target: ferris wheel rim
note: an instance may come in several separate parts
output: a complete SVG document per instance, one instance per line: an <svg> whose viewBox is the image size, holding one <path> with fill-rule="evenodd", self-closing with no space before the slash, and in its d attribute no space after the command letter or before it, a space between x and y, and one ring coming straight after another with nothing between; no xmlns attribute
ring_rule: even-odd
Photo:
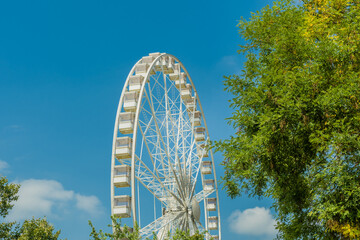
<svg viewBox="0 0 360 240"><path fill-rule="evenodd" d="M144 91L147 81L150 81L151 76L150 72L153 68L156 63L163 57L167 56L172 58L179 63L181 67L185 73L192 87L197 102L199 106L203 121L205 129L208 139L211 139L209 134L205 116L198 93L191 77L189 73L182 62L178 58L173 55L165 53L162 53L153 59L147 70L143 80L144 84L141 85L141 89L139 93L139 97L135 113L134 125L132 133L133 137L131 153L131 208L133 223L137 222L136 205L136 199L137 195L135 191L135 158L137 139L137 135L139 124L139 115L141 111L141 103L144 96ZM116 157L115 156L115 143L118 135L119 115L122 111L121 111L124 101L124 95L129 84L129 79L134 74L136 66L142 61L141 57L134 65L130 71L127 77L121 94L117 111L116 116L113 139L111 171L111 210L113 213L113 206L114 186L113 179L114 175L113 171L115 164ZM221 232L220 209L218 188L215 168L215 164L212 150L209 150L210 157L211 159L214 179L216 199L217 202L218 230L220 238L221 240ZM205 217L206 231L207 229L207 213L206 206L204 206ZM203 199L205 205L206 198Z"/></svg>

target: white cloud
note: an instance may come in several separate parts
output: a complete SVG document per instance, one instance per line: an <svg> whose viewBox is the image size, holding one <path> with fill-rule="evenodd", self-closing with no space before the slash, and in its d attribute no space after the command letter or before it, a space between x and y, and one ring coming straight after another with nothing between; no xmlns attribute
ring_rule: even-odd
<svg viewBox="0 0 360 240"><path fill-rule="evenodd" d="M262 207L256 207L254 208L247 209L243 211L236 210L232 213L228 220L231 231L232 231L238 234L243 234L257 236L265 235L272 236L276 236L276 231L275 227L276 221L273 219L269 209L266 209Z"/></svg>
<svg viewBox="0 0 360 240"><path fill-rule="evenodd" d="M23 126L15 124L11 125L9 125L4 127L3 130L13 132L19 132L24 130Z"/></svg>
<svg viewBox="0 0 360 240"><path fill-rule="evenodd" d="M228 56L223 56L217 64L217 69L218 69L227 74L240 74L243 67L243 66L240 55L232 55Z"/></svg>
<svg viewBox="0 0 360 240"><path fill-rule="evenodd" d="M9 168L9 164L7 162L0 160L0 172L1 172L6 169Z"/></svg>
<svg viewBox="0 0 360 240"><path fill-rule="evenodd" d="M22 220L27 218L36 217L50 216L54 215L57 210L64 212L69 209L76 208L84 211L84 207L79 207L79 195L82 202L85 202L84 206L89 206L91 210L85 211L91 214L100 212L100 201L94 196L85 196L78 194L73 191L64 189L61 183L54 180L45 180L31 179L20 182L19 198L9 216L9 220Z"/></svg>
<svg viewBox="0 0 360 240"><path fill-rule="evenodd" d="M220 63L224 64L225 65L232 66L230 67L238 66L238 58L236 56L232 55L230 56L225 56L221 59Z"/></svg>
<svg viewBox="0 0 360 240"><path fill-rule="evenodd" d="M100 209L101 205L100 200L95 196L87 196L79 194L77 194L75 195L76 201L76 206L77 208L89 213L93 215L97 215L101 213Z"/></svg>

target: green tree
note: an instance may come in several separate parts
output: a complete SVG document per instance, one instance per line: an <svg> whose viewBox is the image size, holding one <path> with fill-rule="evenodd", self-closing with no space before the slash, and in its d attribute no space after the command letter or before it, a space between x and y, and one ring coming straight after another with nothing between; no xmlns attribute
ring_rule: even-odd
<svg viewBox="0 0 360 240"><path fill-rule="evenodd" d="M177 230L175 234L172 239L173 240L204 240L205 235L198 232L193 235L190 235L189 231L183 231Z"/></svg>
<svg viewBox="0 0 360 240"><path fill-rule="evenodd" d="M90 236L94 240L116 240L121 239L134 240L138 240L142 239L139 233L139 227L136 225L133 230L125 225L122 228L121 223L121 219L116 217L111 216L112 221L112 225L109 225L109 227L113 228L113 233L105 233L101 230L97 231L93 225L91 221L89 221L89 224L92 230L90 234ZM200 233L198 232L193 235L192 235L187 231L183 231L177 230L173 237L169 237L169 239L176 240L202 240L205 238L205 234ZM156 234L154 234L153 239L156 240L157 238Z"/></svg>
<svg viewBox="0 0 360 240"><path fill-rule="evenodd" d="M19 240L29 240L33 239L42 240L57 240L60 234L60 230L54 232L55 228L50 224L49 224L45 218L41 219L36 219L32 218L31 220L25 220L23 224L20 229L20 235Z"/></svg>
<svg viewBox="0 0 360 240"><path fill-rule="evenodd" d="M17 200L18 198L17 194L20 186L16 184L10 183L9 183L7 178L2 176L1 178L0 176L0 218L2 218L0 225L0 239L8 240L13 239L15 239L19 237L19 229L20 225L15 222L5 222L4 220L5 218L13 207L14 206L13 202Z"/></svg>
<svg viewBox="0 0 360 240"><path fill-rule="evenodd" d="M223 151L225 172L223 182L229 196L235 197L244 193L254 197L270 197L274 200L273 207L277 213L278 238L289 239L351 239L360 238L360 82L359 74L360 46L360 4L358 0L305 0L300 4L287 0L274 2L272 7L267 6L259 12L253 14L249 20L242 19L239 23L239 32L246 42L238 52L245 54L247 59L242 74L226 77L225 82L226 90L233 94L230 106L235 110L228 122L238 131L228 139L214 143L216 151Z"/></svg>
<svg viewBox="0 0 360 240"><path fill-rule="evenodd" d="M111 216L112 223L113 224L108 226L114 229L113 233L105 233L101 230L100 229L98 233L90 220L89 224L92 230L90 234L90 238L91 236L93 240L104 240L109 239L113 240L122 239L134 240L138 240L140 239L139 230L138 226L136 225L133 230L125 225L122 228L121 223L121 219L113 216Z"/></svg>

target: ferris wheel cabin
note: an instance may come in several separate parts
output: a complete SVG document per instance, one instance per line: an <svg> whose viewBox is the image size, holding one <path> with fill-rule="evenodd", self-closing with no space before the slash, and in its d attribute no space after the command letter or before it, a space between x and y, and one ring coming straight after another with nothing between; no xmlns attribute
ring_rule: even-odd
<svg viewBox="0 0 360 240"><path fill-rule="evenodd" d="M205 175L211 174L212 172L212 162L210 161L202 161L201 166L201 173Z"/></svg>
<svg viewBox="0 0 360 240"><path fill-rule="evenodd" d="M129 77L129 91L139 91L141 90L141 86L144 80L144 77L141 75L134 75Z"/></svg>
<svg viewBox="0 0 360 240"><path fill-rule="evenodd" d="M210 230L217 230L218 228L218 217L216 216L212 216L208 217L208 226Z"/></svg>
<svg viewBox="0 0 360 240"><path fill-rule="evenodd" d="M126 195L123 195L119 196L114 196L114 203L113 214L118 217L125 218L129 218L131 214L130 204L131 198L130 196Z"/></svg>
<svg viewBox="0 0 360 240"><path fill-rule="evenodd" d="M208 151L206 148L206 146L203 142L202 144L197 145L197 155L200 157L207 157L209 156Z"/></svg>
<svg viewBox="0 0 360 240"><path fill-rule="evenodd" d="M206 204L207 206L207 210L210 211L216 211L216 198L208 198L207 200L206 198L207 204Z"/></svg>
<svg viewBox="0 0 360 240"><path fill-rule="evenodd" d="M118 165L114 167L114 186L120 188L125 187L129 187L130 185L130 166L126 165Z"/></svg>
<svg viewBox="0 0 360 240"><path fill-rule="evenodd" d="M204 141L205 139L205 128L203 127L197 127L196 129L195 127L195 131L194 138L195 136L195 141Z"/></svg>
<svg viewBox="0 0 360 240"><path fill-rule="evenodd" d="M133 112L124 112L119 114L119 131L123 134L129 134L133 132L134 123L135 115Z"/></svg>

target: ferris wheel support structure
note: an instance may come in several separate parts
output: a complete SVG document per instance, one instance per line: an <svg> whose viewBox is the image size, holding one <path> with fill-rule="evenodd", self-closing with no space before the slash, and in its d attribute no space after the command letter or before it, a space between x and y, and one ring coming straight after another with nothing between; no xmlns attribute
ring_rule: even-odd
<svg viewBox="0 0 360 240"><path fill-rule="evenodd" d="M221 228L219 199L213 154L208 145L210 139L204 114L195 86L188 72L180 61L175 56L164 53L153 53L140 59L132 68L124 84L117 111L114 130L111 165L111 207L112 215L129 219L128 224L140 224L140 236L145 237L151 237L154 232L161 239L165 239L168 232L172 235L176 229L187 230L192 234L198 231L207 231L206 238L221 239ZM140 213L153 208L152 220L149 220L149 213ZM203 201L204 217L201 221L201 208L199 204ZM150 207L149 195L153 197L153 207ZM142 196L148 201L141 201Z"/></svg>

